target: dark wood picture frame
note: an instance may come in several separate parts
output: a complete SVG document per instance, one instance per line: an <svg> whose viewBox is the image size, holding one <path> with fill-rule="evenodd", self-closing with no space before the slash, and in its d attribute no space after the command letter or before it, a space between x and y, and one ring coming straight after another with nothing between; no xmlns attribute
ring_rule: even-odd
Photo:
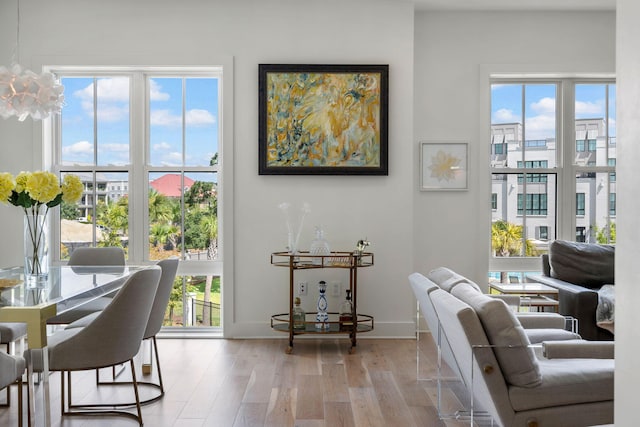
<svg viewBox="0 0 640 427"><path fill-rule="evenodd" d="M308 64L259 64L259 175L388 175L388 65L330 65Z"/></svg>

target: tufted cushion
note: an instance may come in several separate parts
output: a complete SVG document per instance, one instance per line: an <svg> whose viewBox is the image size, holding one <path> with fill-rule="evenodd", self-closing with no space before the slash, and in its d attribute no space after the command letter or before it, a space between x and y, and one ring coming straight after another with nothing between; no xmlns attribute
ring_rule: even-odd
<svg viewBox="0 0 640 427"><path fill-rule="evenodd" d="M445 291L450 292L457 284L465 282L476 288L480 292L482 292L479 286L465 277L455 272L448 268L444 267L439 267L427 273L427 277Z"/></svg>
<svg viewBox="0 0 640 427"><path fill-rule="evenodd" d="M460 283L452 289L452 295L471 306L476 312L482 324L490 344L495 345L494 352L500 364L500 368L506 380L510 384L522 387L535 387L541 383L542 377L537 359L528 339L524 329L520 324L513 313L503 301L492 298L476 291L470 284Z"/></svg>
<svg viewBox="0 0 640 427"><path fill-rule="evenodd" d="M551 243L549 251L549 261L552 277L571 283L594 289L599 288L603 285L614 283L615 248L611 245L593 244L556 240Z"/></svg>

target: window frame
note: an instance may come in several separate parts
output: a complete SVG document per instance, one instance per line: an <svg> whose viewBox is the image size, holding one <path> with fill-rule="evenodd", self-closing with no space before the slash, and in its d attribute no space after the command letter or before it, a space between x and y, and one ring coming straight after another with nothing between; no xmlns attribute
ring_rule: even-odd
<svg viewBox="0 0 640 427"><path fill-rule="evenodd" d="M487 98L481 98L486 109L484 114L488 136L487 141L492 146L491 131L491 87L495 84L557 84L555 128L556 132L556 168L535 169L535 173L556 175L555 190L556 202L555 239L576 240L576 174L583 172L604 172L615 173L615 166L576 165L574 161L577 148L576 143L575 118L575 89L577 84L605 84L616 85L615 73L602 73L590 75L583 75L579 73L565 73L496 72L489 69L493 66L486 66L481 70L487 79ZM539 257L496 257L490 249L488 271L540 271L541 267ZM508 174L523 174L532 172L532 168L497 168L488 161L488 192L492 193L491 183L493 175ZM608 126L606 132L608 148L616 145L615 137L610 136ZM491 224L491 209L489 209L489 224ZM609 106L609 92L607 92L607 106ZM605 117L609 119L608 108Z"/></svg>
<svg viewBox="0 0 640 427"><path fill-rule="evenodd" d="M189 171L199 168L211 172L213 167L217 176L218 220L218 259L209 261L192 261L181 259L178 271L178 275L201 276L207 275L221 277L221 317L222 329L215 327L216 335L223 333L233 322L233 292L231 288L233 281L233 184L233 57L223 57L218 61L210 61L217 66L101 66L56 66L42 65L42 69L64 77L112 77L118 75L132 75L130 91L141 90L142 98L130 95L129 133L130 155L129 164L125 166L100 166L100 171L129 171L128 196L133 199L129 210L129 224L144 224L144 227L130 227L129 233L130 239L146 243L130 246L127 262L133 264L155 264L155 260L149 260L148 243L148 190L149 186L148 175L151 168L148 160L149 134L148 93L145 76L213 77L214 73L220 80L218 88L218 164L214 166L183 168ZM58 173L62 170L70 172L85 170L93 170L94 166L61 165L61 120L58 114L42 123L42 167ZM53 263L62 264L66 261L60 261L60 210L51 211L51 257ZM180 327L178 333L188 334L187 328ZM135 159L144 159L141 165ZM202 327L197 327L200 333L204 332ZM170 167L173 171L179 167Z"/></svg>

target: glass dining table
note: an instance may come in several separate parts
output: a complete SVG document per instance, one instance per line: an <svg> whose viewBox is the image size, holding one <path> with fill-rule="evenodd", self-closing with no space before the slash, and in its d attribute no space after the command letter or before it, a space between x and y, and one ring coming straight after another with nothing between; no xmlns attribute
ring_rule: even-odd
<svg viewBox="0 0 640 427"><path fill-rule="evenodd" d="M23 267L0 269L0 322L25 322L27 326L27 339L29 348L41 348L47 345L46 325L49 318L116 291L121 287L129 276L136 271L150 267L149 265L106 266L61 266L50 266L46 285L39 287L29 287L24 279L24 271Z"/></svg>

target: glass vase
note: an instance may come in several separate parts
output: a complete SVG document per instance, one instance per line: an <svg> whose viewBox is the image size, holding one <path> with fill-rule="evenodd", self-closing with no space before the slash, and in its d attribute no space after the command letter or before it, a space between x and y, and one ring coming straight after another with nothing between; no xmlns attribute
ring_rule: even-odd
<svg viewBox="0 0 640 427"><path fill-rule="evenodd" d="M41 288L46 286L48 279L49 268L48 257L48 234L46 216L39 214L26 214L24 221L24 267L25 281L28 288Z"/></svg>

